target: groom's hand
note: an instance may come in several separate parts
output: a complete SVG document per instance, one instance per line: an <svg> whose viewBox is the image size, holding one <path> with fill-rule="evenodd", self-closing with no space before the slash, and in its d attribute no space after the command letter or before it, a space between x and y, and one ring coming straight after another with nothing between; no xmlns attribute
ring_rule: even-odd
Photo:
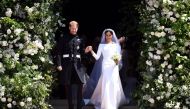
<svg viewBox="0 0 190 109"><path fill-rule="evenodd" d="M87 46L85 50L85 53L87 53L92 50L92 46Z"/></svg>
<svg viewBox="0 0 190 109"><path fill-rule="evenodd" d="M58 71L62 71L62 66L58 66L57 69Z"/></svg>

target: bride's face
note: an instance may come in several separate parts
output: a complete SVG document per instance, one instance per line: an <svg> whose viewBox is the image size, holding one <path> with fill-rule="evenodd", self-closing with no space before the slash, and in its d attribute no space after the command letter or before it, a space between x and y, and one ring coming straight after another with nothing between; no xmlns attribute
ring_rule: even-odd
<svg viewBox="0 0 190 109"><path fill-rule="evenodd" d="M105 38L107 43L112 42L112 36L113 34L109 31L108 30L105 34Z"/></svg>

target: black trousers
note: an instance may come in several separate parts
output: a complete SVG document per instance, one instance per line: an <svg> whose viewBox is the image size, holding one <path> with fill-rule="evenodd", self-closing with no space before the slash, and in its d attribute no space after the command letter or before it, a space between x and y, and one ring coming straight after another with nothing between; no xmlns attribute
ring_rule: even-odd
<svg viewBox="0 0 190 109"><path fill-rule="evenodd" d="M74 109L74 102L73 104L74 100L73 93L75 90L74 91L72 86L75 85L77 86L77 92L76 90L77 94L77 109L82 109L83 100L82 99L82 92L83 84L79 78L77 72L76 73L74 66L71 71L71 79L70 84L65 84L65 88L67 100L68 100L69 108L70 109Z"/></svg>

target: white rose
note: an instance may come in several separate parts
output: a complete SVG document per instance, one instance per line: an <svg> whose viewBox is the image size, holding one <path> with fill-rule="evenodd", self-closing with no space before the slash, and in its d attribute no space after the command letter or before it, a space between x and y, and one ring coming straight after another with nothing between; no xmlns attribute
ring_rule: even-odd
<svg viewBox="0 0 190 109"><path fill-rule="evenodd" d="M151 97L148 101L153 104L154 104L154 99L152 98Z"/></svg>
<svg viewBox="0 0 190 109"><path fill-rule="evenodd" d="M6 10L5 14L7 17L11 17L12 13L13 13L11 9L12 8L7 8L7 12Z"/></svg>
<svg viewBox="0 0 190 109"><path fill-rule="evenodd" d="M3 65L0 61L0 69L3 68Z"/></svg>
<svg viewBox="0 0 190 109"><path fill-rule="evenodd" d="M172 67L172 65L170 63L168 66L168 69L171 69Z"/></svg>
<svg viewBox="0 0 190 109"><path fill-rule="evenodd" d="M152 66L152 62L148 60L146 62L147 65Z"/></svg>
<svg viewBox="0 0 190 109"><path fill-rule="evenodd" d="M11 34L11 30L9 29L7 29L7 34Z"/></svg>
<svg viewBox="0 0 190 109"><path fill-rule="evenodd" d="M7 100L8 102L12 102L12 98L8 98Z"/></svg>
<svg viewBox="0 0 190 109"><path fill-rule="evenodd" d="M45 60L45 58L44 57L40 57L40 59L43 63Z"/></svg>
<svg viewBox="0 0 190 109"><path fill-rule="evenodd" d="M30 15L33 11L33 7L32 7L28 9L27 11Z"/></svg>
<svg viewBox="0 0 190 109"><path fill-rule="evenodd" d="M29 96L27 99L28 102L31 102L32 100L31 96L30 98Z"/></svg>
<svg viewBox="0 0 190 109"><path fill-rule="evenodd" d="M2 41L2 46L7 46L8 45L7 41Z"/></svg>
<svg viewBox="0 0 190 109"><path fill-rule="evenodd" d="M12 101L12 104L15 105L16 105L16 101Z"/></svg>
<svg viewBox="0 0 190 109"><path fill-rule="evenodd" d="M151 32L152 37L154 34L154 32Z"/></svg>
<svg viewBox="0 0 190 109"><path fill-rule="evenodd" d="M175 14L176 18L179 18L180 17L179 13L177 13Z"/></svg>
<svg viewBox="0 0 190 109"><path fill-rule="evenodd" d="M151 72L155 70L155 68L151 67L150 66L150 70Z"/></svg>
<svg viewBox="0 0 190 109"><path fill-rule="evenodd" d="M23 102L21 102L19 103L22 108L25 104L24 102Z"/></svg>
<svg viewBox="0 0 190 109"><path fill-rule="evenodd" d="M4 57L2 56L4 55L0 54L0 58Z"/></svg>
<svg viewBox="0 0 190 109"><path fill-rule="evenodd" d="M8 103L7 106L8 108L12 108L12 104L10 103Z"/></svg>
<svg viewBox="0 0 190 109"><path fill-rule="evenodd" d="M24 30L22 29L15 29L14 32L17 36L18 35Z"/></svg>
<svg viewBox="0 0 190 109"><path fill-rule="evenodd" d="M2 103L3 102L6 102L6 98L2 97L4 98L1 98Z"/></svg>
<svg viewBox="0 0 190 109"><path fill-rule="evenodd" d="M45 32L45 36L48 36L48 32Z"/></svg>

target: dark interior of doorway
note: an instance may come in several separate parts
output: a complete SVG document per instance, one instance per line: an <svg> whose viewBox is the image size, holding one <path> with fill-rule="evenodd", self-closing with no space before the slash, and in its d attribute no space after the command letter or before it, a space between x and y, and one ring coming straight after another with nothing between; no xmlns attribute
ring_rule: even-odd
<svg viewBox="0 0 190 109"><path fill-rule="evenodd" d="M137 66L137 63L139 54L138 49L140 40L141 41L139 33L137 29L138 29L138 14L134 12L134 8L136 8L132 6L135 5L139 4L141 0L81 0L64 0L60 5L62 9L62 14L65 19L66 19L65 23L67 27L70 20L76 20L78 21L80 26L79 30L79 34L85 35L90 43L93 42L95 37L97 36L101 36L102 31L106 28L110 28L114 29L116 33L120 36L126 35L128 40L127 41L126 45L128 54L128 59L127 61L129 65L128 69L127 67L128 72L127 75L133 77L138 78L138 71L135 70ZM122 80L127 81L127 79L120 79ZM132 86L128 88L128 89L133 87ZM130 84L134 84L132 83L127 83Z"/></svg>

